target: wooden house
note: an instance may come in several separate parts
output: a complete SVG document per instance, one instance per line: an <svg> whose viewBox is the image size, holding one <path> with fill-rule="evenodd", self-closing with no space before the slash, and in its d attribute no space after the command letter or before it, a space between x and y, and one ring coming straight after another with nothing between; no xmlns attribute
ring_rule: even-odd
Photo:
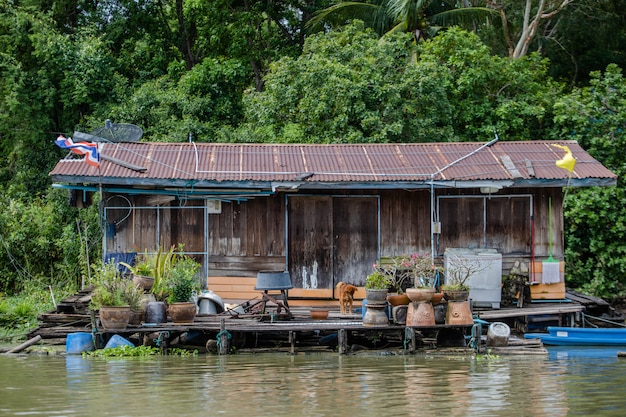
<svg viewBox="0 0 626 417"><path fill-rule="evenodd" d="M573 141L496 142L486 143L361 144L357 145L178 143L101 143L101 166L89 166L72 154L59 162L50 174L54 187L69 189L77 205L88 202L90 193L101 193L104 256L144 251L183 243L185 251L203 263L208 287L226 299L247 300L259 294L254 288L258 271L289 271L294 288L289 293L290 300L333 300L335 283L343 281L362 287L375 262L382 257L425 252L440 260L446 248L490 248L502 254L502 272L505 276L515 260L529 263L550 256L563 260L563 191L568 187L613 186L618 178ZM568 147L576 162L573 172L556 165L566 152L554 144Z"/></svg>

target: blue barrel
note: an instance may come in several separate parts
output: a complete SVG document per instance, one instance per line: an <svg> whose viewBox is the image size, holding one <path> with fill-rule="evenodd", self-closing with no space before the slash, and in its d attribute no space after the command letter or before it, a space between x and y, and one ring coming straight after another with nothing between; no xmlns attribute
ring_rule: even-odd
<svg viewBox="0 0 626 417"><path fill-rule="evenodd" d="M105 349L118 347L126 345L129 346L134 347L134 344L128 340L116 334L114 334L105 345Z"/></svg>
<svg viewBox="0 0 626 417"><path fill-rule="evenodd" d="M77 332L68 334L66 338L66 354L81 354L85 352L94 350L94 346L93 341L92 334L87 332Z"/></svg>

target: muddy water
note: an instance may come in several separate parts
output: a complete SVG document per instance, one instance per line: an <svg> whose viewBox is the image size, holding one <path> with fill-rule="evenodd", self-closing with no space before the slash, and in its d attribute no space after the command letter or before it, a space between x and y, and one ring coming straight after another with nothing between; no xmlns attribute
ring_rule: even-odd
<svg viewBox="0 0 626 417"><path fill-rule="evenodd" d="M271 354L216 356L110 359L83 358L79 356L0 356L0 416L345 416L592 416L626 416L626 359L617 359L616 350L588 350L552 350L549 356L513 356L478 359L463 355L455 356L431 355L387 356L369 354L348 356L320 353L297 355Z"/></svg>

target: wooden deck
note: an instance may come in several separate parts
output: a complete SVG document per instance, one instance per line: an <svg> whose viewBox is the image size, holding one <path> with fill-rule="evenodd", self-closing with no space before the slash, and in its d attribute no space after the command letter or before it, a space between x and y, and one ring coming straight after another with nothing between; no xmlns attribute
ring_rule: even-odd
<svg viewBox="0 0 626 417"><path fill-rule="evenodd" d="M176 324L172 323L132 325L123 330L114 332L137 343L149 344L156 341L163 347L185 344L198 347L200 351L210 351L210 344L225 337L218 346L225 353L229 352L227 346L237 349L263 349L286 350L293 353L301 349L316 347L336 349L340 353L348 353L356 346L364 345L366 349L390 346L395 348L403 347L405 351L413 352L422 348L438 347L451 340L459 347L465 347L473 326L452 326L440 324L430 327L408 327L401 324L393 324L377 326L363 325L359 310L360 304L355 304L358 314L346 315L340 314L336 305L329 305L329 317L324 320L313 320L310 316L310 309L320 305L315 303L309 306L299 304L292 307L290 298L291 318L270 313L234 315L228 312L214 315L198 315L192 324ZM511 328L512 333L528 331L529 326L547 324L572 325L585 310L585 305L577 301L529 303L521 307L510 307L498 309L477 309L473 311L476 317L489 323L499 321L507 323ZM40 316L40 326L29 333L30 338L39 336L43 339L63 340L68 334L76 332L92 332L99 336L99 340L106 341L114 333L103 330L88 309L88 297L83 291L59 303L57 310ZM503 350L524 352L527 348L518 349L513 347ZM531 345L532 352L540 352ZM94 321L97 327L92 330Z"/></svg>

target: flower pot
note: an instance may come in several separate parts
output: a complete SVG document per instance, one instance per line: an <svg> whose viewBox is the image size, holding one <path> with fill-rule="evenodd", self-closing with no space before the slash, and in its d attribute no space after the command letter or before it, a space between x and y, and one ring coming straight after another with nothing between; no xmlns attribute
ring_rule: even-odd
<svg viewBox="0 0 626 417"><path fill-rule="evenodd" d="M434 288L407 288L406 293L411 301L418 302L430 302L432 299L436 291Z"/></svg>
<svg viewBox="0 0 626 417"><path fill-rule="evenodd" d="M108 331L111 330L124 330L128 325L130 320L131 312L130 306L102 306L99 311L99 315L100 321L104 329Z"/></svg>
<svg viewBox="0 0 626 417"><path fill-rule="evenodd" d="M133 279L133 283L146 291L148 291L153 287L154 283L154 277L150 277L141 275L137 275L133 274L132 281Z"/></svg>
<svg viewBox="0 0 626 417"><path fill-rule="evenodd" d="M388 289L366 289L366 298L370 304L382 304L386 303L387 299Z"/></svg>
<svg viewBox="0 0 626 417"><path fill-rule="evenodd" d="M469 297L469 291L463 290L444 290L444 296L447 301L466 301Z"/></svg>
<svg viewBox="0 0 626 417"><path fill-rule="evenodd" d="M310 312L311 317L316 320L324 320L328 317L329 313L329 309L311 309Z"/></svg>
<svg viewBox="0 0 626 417"><path fill-rule="evenodd" d="M439 304L442 300L444 296L444 293L442 292L436 292L433 296L431 302L433 305L434 306Z"/></svg>
<svg viewBox="0 0 626 417"><path fill-rule="evenodd" d="M192 302L177 302L169 305L168 310L170 317L174 323L179 324L186 324L193 323L197 312L196 308L196 304Z"/></svg>
<svg viewBox="0 0 626 417"><path fill-rule="evenodd" d="M392 306L407 305L409 304L411 300L409 298L407 294L405 293L406 294L396 295L388 295L387 300Z"/></svg>
<svg viewBox="0 0 626 417"><path fill-rule="evenodd" d="M143 310L132 310L131 308L131 313L129 323L131 325L139 325L144 321L145 315L145 311Z"/></svg>

